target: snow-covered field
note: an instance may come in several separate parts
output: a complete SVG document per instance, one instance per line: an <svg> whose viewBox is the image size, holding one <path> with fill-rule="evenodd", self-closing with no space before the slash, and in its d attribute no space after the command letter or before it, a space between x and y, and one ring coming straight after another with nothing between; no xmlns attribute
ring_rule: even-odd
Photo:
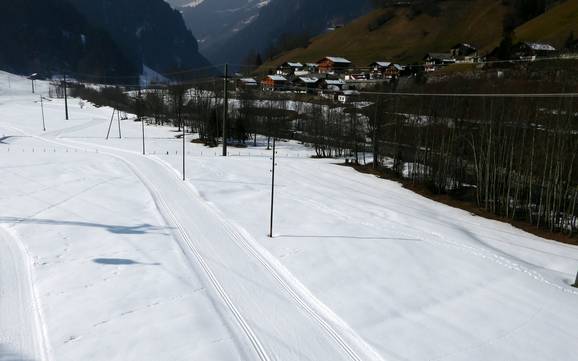
<svg viewBox="0 0 578 361"><path fill-rule="evenodd" d="M181 180L182 145L173 128L146 127L147 156L141 156L140 123L122 120L123 139L105 139L112 109L79 105L79 100L70 99L71 117L64 121L63 100L44 102L47 132L43 132L38 94L30 94L30 82L0 72L0 360L124 360L465 360L573 360L578 358L578 290L570 286L578 269L578 248L545 240L498 222L487 220L415 195L395 183L360 174L333 161L307 158L313 151L295 143L279 143L274 236L268 239L271 153L261 142L257 148L230 149L231 157L219 157L220 150L187 143L186 183ZM39 81L38 90L47 95L47 85Z"/></svg>

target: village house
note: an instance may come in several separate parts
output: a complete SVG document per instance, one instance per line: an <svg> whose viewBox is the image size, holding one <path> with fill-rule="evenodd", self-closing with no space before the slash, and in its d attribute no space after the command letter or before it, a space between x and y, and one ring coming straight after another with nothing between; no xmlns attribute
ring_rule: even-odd
<svg viewBox="0 0 578 361"><path fill-rule="evenodd" d="M404 67L398 64L393 63L389 62L380 61L370 64L371 72L371 79L392 79L399 78L401 74L404 69Z"/></svg>
<svg viewBox="0 0 578 361"><path fill-rule="evenodd" d="M329 92L338 92L343 90L347 88L347 83L342 79L325 79L320 82L320 87L325 90Z"/></svg>
<svg viewBox="0 0 578 361"><path fill-rule="evenodd" d="M311 93L309 94L315 93L318 86L321 80L319 78L313 77L297 77L293 80L292 85L293 83L294 87L297 92L306 93Z"/></svg>
<svg viewBox="0 0 578 361"><path fill-rule="evenodd" d="M557 54L556 48L551 45L546 43L528 42L522 42L515 45L513 49L513 52L517 58L524 59L534 59L538 57L548 57L553 56Z"/></svg>
<svg viewBox="0 0 578 361"><path fill-rule="evenodd" d="M282 64L277 68L276 74L281 76L288 77L292 76L297 72L302 70L304 65L298 62L287 62Z"/></svg>
<svg viewBox="0 0 578 361"><path fill-rule="evenodd" d="M473 63L478 61L479 55L478 49L474 46L470 44L466 43L459 43L450 49L450 53L453 58L459 63Z"/></svg>
<svg viewBox="0 0 578 361"><path fill-rule="evenodd" d="M359 94L360 94L359 91L353 90L345 90L337 94L337 101L343 104L347 104L352 103Z"/></svg>
<svg viewBox="0 0 578 361"><path fill-rule="evenodd" d="M261 84L264 90L268 90L272 91L279 90L283 90L287 88L288 84L288 79L281 75L268 75L268 76L264 78L261 82Z"/></svg>
<svg viewBox="0 0 578 361"><path fill-rule="evenodd" d="M241 78L236 81L236 87L238 90L241 89L247 89L254 88L258 86L258 83L256 79L252 78Z"/></svg>
<svg viewBox="0 0 578 361"><path fill-rule="evenodd" d="M319 65L315 63L306 63L304 67L304 70L308 71L311 74L318 73L319 71Z"/></svg>
<svg viewBox="0 0 578 361"><path fill-rule="evenodd" d="M456 59L452 55L451 53L428 53L424 58L424 68L426 72L434 71L439 68L445 66L456 63Z"/></svg>
<svg viewBox="0 0 578 361"><path fill-rule="evenodd" d="M317 62L319 71L321 73L329 73L340 74L344 73L347 69L351 68L352 64L349 60L341 57L334 57L330 56L322 59Z"/></svg>

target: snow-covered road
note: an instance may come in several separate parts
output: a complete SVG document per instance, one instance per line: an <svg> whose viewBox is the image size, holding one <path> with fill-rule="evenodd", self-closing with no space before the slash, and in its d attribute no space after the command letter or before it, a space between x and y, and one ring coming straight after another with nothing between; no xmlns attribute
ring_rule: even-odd
<svg viewBox="0 0 578 361"><path fill-rule="evenodd" d="M112 109L71 104L71 121L64 121L60 99L46 104L48 132L39 130L39 111L25 81L12 80L12 89L5 88L0 78L0 223L10 234L0 240L0 279L18 292L0 301L0 335L20 335L20 339L0 337L0 349L13 359L62 360L372 360L459 361L512 360L528 361L571 360L578 352L578 317L574 317L578 302L578 291L570 286L578 266L578 248L538 238L499 222L483 219L419 196L395 184L334 164L332 160L307 159L310 150L296 143L280 143L275 238L267 238L270 161L262 143L256 148L231 150L233 157L217 157L217 151L187 142L187 182L181 181L181 144L170 128L147 127L147 156L140 155L140 123L123 121L123 139L103 140ZM8 323L4 321L18 302L34 309L34 288L38 295L37 318ZM46 347L34 346L44 325L36 320L44 320ZM22 266L32 264L29 283ZM17 239L28 251L13 247Z"/></svg>

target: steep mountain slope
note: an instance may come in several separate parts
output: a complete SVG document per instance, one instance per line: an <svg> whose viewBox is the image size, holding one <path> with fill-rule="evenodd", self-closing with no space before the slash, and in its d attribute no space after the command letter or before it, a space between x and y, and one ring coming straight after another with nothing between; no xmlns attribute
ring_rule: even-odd
<svg viewBox="0 0 578 361"><path fill-rule="evenodd" d="M261 8L270 2L267 0L210 0L203 1L179 0L175 3L173 0L173 5L177 5L176 8L181 11L186 24L193 33L199 40L199 46L202 51L213 48L217 48L234 35L255 20L258 15Z"/></svg>
<svg viewBox="0 0 578 361"><path fill-rule="evenodd" d="M576 38L578 35L578 0L568 0L552 8L537 18L533 19L516 29L515 34L519 40L534 41L541 41L548 42L557 47L561 47L572 32Z"/></svg>
<svg viewBox="0 0 578 361"><path fill-rule="evenodd" d="M469 42L482 48L500 38L502 34L502 24L508 10L501 0L448 0L440 3L440 9L436 14L430 15L426 13L415 14L407 7L393 7L377 10L352 22L343 28L316 37L307 48L299 48L288 52L265 64L262 70L275 66L291 59L305 61L315 61L324 56L331 55L346 56L357 65L364 66L376 60L391 60L403 62L413 62L421 60L427 52L447 52L449 48L459 42Z"/></svg>
<svg viewBox="0 0 578 361"><path fill-rule="evenodd" d="M342 24L366 13L372 8L369 0L352 1L348 0L273 0L269 2L261 1L261 7L257 17L227 40L218 46L207 46L203 52L213 63L241 63L242 59L252 50L263 53L274 44L285 34L308 34L312 36L322 33L329 26L336 24Z"/></svg>
<svg viewBox="0 0 578 361"><path fill-rule="evenodd" d="M18 1L0 1L0 68L21 74L40 73L47 75L54 73L71 72L86 73L109 76L136 74L137 69L122 53L108 33L89 24L83 16L65 0L20 0Z"/></svg>
<svg viewBox="0 0 578 361"><path fill-rule="evenodd" d="M181 15L168 4L162 0L70 0L86 17L93 25L101 27L109 32L122 49L127 57L134 60L140 68L143 64L158 72L169 72L177 70L205 67L209 65L208 61L199 53L197 41L185 25Z"/></svg>

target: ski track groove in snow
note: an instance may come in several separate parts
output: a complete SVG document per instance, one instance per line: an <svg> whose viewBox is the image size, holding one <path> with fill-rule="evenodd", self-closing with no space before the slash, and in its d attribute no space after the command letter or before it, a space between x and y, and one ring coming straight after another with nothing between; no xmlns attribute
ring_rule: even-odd
<svg viewBox="0 0 578 361"><path fill-rule="evenodd" d="M167 221L178 229L180 238L184 241L187 249L192 253L211 284L214 288L218 295L229 310L248 339L257 355L260 361L272 361L264 349L261 342L233 303L223 287L219 282L198 249L193 242L170 208L154 186L130 161L118 155L107 152L100 153L107 155L119 160L128 166L131 171L138 177L142 184L146 187L154 201L157 208L163 217L168 217ZM32 136L38 139L51 143L58 144L64 146L70 146L64 143L39 136ZM117 150L127 152L123 150L110 147L105 147ZM77 148L75 145L70 147ZM22 130L14 128L21 132ZM77 144L82 142L73 142Z"/></svg>
<svg viewBox="0 0 578 361"><path fill-rule="evenodd" d="M309 315L347 355L351 359L355 361L361 361L365 359L379 361L383 361L382 357L337 315L321 302L272 255L255 241L251 235L240 226L235 224L227 219L218 208L211 203L205 201L206 204L223 225L224 229L239 247L258 260L261 265L271 274L278 283L291 297L295 303ZM346 335L348 339L364 352L366 358L360 357L357 353L339 333L336 328ZM189 189L198 197L198 192L190 182L188 182ZM157 160L170 170L175 171L169 164L157 158Z"/></svg>
<svg viewBox="0 0 578 361"><path fill-rule="evenodd" d="M17 352L26 352L28 355L33 356L35 361L51 361L51 352L46 330L43 312L34 280L32 259L30 254L16 233L8 227L4 226L0 226L0 237L14 246L12 251L20 253L20 262L16 261L23 267L24 279L18 276L18 269L12 279L24 283L17 286L11 286L15 289L22 288L20 296L19 310L12 310L13 312L18 313L22 316L31 318L28 327L33 328L30 330L20 330L20 337L0 337L0 341L6 342L17 347ZM23 341L25 337L32 338L28 340L32 345L33 350L24 349ZM32 308L27 310L25 298L29 298L29 307ZM15 357L24 357L24 354L19 354ZM11 248L11 246L7 244L7 247Z"/></svg>
<svg viewBox="0 0 578 361"><path fill-rule="evenodd" d="M375 361L385 361L382 357L360 336L344 321L319 300L277 260L266 250L261 246L241 227L228 221L222 213L212 204L200 198L197 190L191 183L187 182L188 189L193 193L220 222L224 231L230 236L237 246L256 259L291 297L294 303L308 314L320 327L343 351L348 358L354 361L370 360ZM119 159L131 169L149 191L161 215L167 214L171 223L175 225L187 247L193 254L219 296L233 315L248 339L257 355L261 361L271 361L261 342L236 307L210 268L197 247L190 238L182 225L151 182L138 170L136 166L122 156L104 151L99 153ZM82 149L81 147L68 144L68 142L92 146L142 156L137 152L109 146L91 144L67 139L66 143L32 135L37 139L67 147ZM146 158L161 165L174 174L182 176L177 170L156 156ZM362 351L363 357L356 350ZM21 129L13 128L23 133ZM65 131L61 129L60 134Z"/></svg>

